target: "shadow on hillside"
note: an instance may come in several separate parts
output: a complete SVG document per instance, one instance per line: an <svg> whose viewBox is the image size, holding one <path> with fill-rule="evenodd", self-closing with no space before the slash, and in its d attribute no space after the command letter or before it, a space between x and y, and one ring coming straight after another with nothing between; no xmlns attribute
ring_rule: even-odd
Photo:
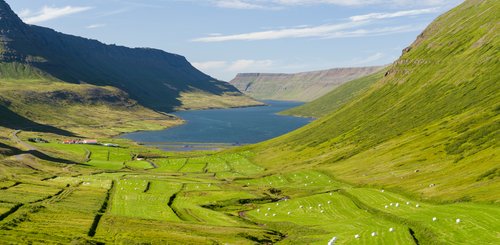
<svg viewBox="0 0 500 245"><path fill-rule="evenodd" d="M52 133L65 136L70 136L72 137L76 135L68 131L51 126L37 123L29 119L19 115L2 105L0 105L0 126L16 130L27 130L37 132L41 132Z"/></svg>

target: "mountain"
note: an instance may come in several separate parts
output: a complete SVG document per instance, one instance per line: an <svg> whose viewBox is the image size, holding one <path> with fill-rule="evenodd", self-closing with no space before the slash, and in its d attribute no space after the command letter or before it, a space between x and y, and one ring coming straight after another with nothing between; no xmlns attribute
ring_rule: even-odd
<svg viewBox="0 0 500 245"><path fill-rule="evenodd" d="M287 115L318 118L336 110L340 107L347 103L357 96L361 95L364 92L373 84L378 80L383 77L387 70L384 69L370 75L350 81L342 85L321 97L303 105L282 112L279 114Z"/></svg>
<svg viewBox="0 0 500 245"><path fill-rule="evenodd" d="M241 94L236 88L225 82L217 80L201 72L192 66L184 57L159 50L147 48L129 48L120 46L103 44L97 41L61 33L42 27L24 24L18 16L13 12L5 1L0 0L0 63L5 64L21 64L36 72L35 76L42 74L64 82L76 84L90 84L98 86L112 86L124 91L133 99L137 101L142 105L153 109L167 112L177 109L188 109L197 108L201 105L194 100L190 94L197 94L203 101L210 97L210 103L205 103L202 108L213 107L226 107L246 105L254 105L259 103ZM17 69L14 73L2 73L2 78L23 78L26 74L19 74Z"/></svg>
<svg viewBox="0 0 500 245"><path fill-rule="evenodd" d="M311 101L318 98L346 82L352 80L371 74L381 69L383 67L360 67L358 68L338 68L326 70L300 73L294 74L250 73L238 74L230 83L243 92L257 99L282 100L297 101Z"/></svg>
<svg viewBox="0 0 500 245"><path fill-rule="evenodd" d="M296 131L249 148L256 153L253 160L269 169L279 171L307 168L316 168L332 174L335 178L353 184L387 188L425 199L436 199L442 201L471 201L498 202L500 183L499 156L500 120L500 66L498 51L500 46L499 27L500 2L489 0L469 0L441 16L431 23L388 69L387 73L364 92L320 119Z"/></svg>

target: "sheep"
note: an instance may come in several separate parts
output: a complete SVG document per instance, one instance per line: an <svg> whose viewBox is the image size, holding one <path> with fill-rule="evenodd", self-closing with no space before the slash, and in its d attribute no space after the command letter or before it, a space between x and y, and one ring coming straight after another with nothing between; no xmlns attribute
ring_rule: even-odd
<svg viewBox="0 0 500 245"><path fill-rule="evenodd" d="M458 224L462 221L458 218L456 220L457 225Z"/></svg>
<svg viewBox="0 0 500 245"><path fill-rule="evenodd" d="M399 203L396 203L395 206L398 207L399 207Z"/></svg>
<svg viewBox="0 0 500 245"><path fill-rule="evenodd" d="M388 207L388 205L385 205L386 210Z"/></svg>
<svg viewBox="0 0 500 245"><path fill-rule="evenodd" d="M386 190L382 189L381 192L384 192Z"/></svg>
<svg viewBox="0 0 500 245"><path fill-rule="evenodd" d="M335 244L336 240L337 242L337 238L335 235L333 238L332 236L332 240L331 238L329 242L328 240L328 245L332 245Z"/></svg>
<svg viewBox="0 0 500 245"><path fill-rule="evenodd" d="M276 206L279 206L279 203L276 203Z"/></svg>
<svg viewBox="0 0 500 245"><path fill-rule="evenodd" d="M301 205L298 207L302 209L303 207L303 205Z"/></svg>
<svg viewBox="0 0 500 245"><path fill-rule="evenodd" d="M394 232L395 229L391 227L390 229L389 227L389 232Z"/></svg>
<svg viewBox="0 0 500 245"><path fill-rule="evenodd" d="M265 216L268 216L268 213L265 213Z"/></svg>
<svg viewBox="0 0 500 245"><path fill-rule="evenodd" d="M418 208L421 206L418 204L416 204L415 207Z"/></svg>
<svg viewBox="0 0 500 245"><path fill-rule="evenodd" d="M321 210L320 213L324 213L324 210Z"/></svg>
<svg viewBox="0 0 500 245"><path fill-rule="evenodd" d="M327 201L328 204L331 204L331 201Z"/></svg>
<svg viewBox="0 0 500 245"><path fill-rule="evenodd" d="M292 213L290 211L286 214L290 215Z"/></svg>
<svg viewBox="0 0 500 245"><path fill-rule="evenodd" d="M335 244L335 243L337 239L337 237L333 237L328 243L328 245L332 245Z"/></svg>
<svg viewBox="0 0 500 245"><path fill-rule="evenodd" d="M359 239L361 237L359 236L361 235L358 234L354 235L355 240L356 239Z"/></svg>
<svg viewBox="0 0 500 245"><path fill-rule="evenodd" d="M377 236L377 232L372 232L371 235L373 237Z"/></svg>
<svg viewBox="0 0 500 245"><path fill-rule="evenodd" d="M257 209L257 212L260 212L260 209Z"/></svg>
<svg viewBox="0 0 500 245"><path fill-rule="evenodd" d="M437 219L438 218L434 217L433 216L432 221L436 221Z"/></svg>
<svg viewBox="0 0 500 245"><path fill-rule="evenodd" d="M410 202L408 201L405 203L408 205L410 205Z"/></svg>
<svg viewBox="0 0 500 245"><path fill-rule="evenodd" d="M273 213L272 217L273 215L273 217L277 215L274 213Z"/></svg>
<svg viewBox="0 0 500 245"><path fill-rule="evenodd" d="M331 192L328 194L331 196L334 194Z"/></svg>
<svg viewBox="0 0 500 245"><path fill-rule="evenodd" d="M390 206L393 206L393 203L390 203Z"/></svg>
<svg viewBox="0 0 500 245"><path fill-rule="evenodd" d="M267 209L268 211L272 209L270 208L269 206Z"/></svg>
<svg viewBox="0 0 500 245"><path fill-rule="evenodd" d="M318 207L321 207L322 205L323 204L318 204Z"/></svg>

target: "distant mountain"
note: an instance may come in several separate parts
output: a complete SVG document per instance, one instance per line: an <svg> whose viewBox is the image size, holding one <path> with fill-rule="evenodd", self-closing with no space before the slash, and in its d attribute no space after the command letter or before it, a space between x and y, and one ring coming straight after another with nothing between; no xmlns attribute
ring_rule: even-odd
<svg viewBox="0 0 500 245"><path fill-rule="evenodd" d="M243 92L257 99L283 100L298 101L311 101L318 98L344 83L373 73L381 69L383 67L361 67L357 68L338 68L326 70L291 74L269 73L248 73L238 74L230 83Z"/></svg>
<svg viewBox="0 0 500 245"><path fill-rule="evenodd" d="M130 48L113 45L106 45L97 41L60 33L47 28L31 25L26 25L10 8L4 0L0 0L0 63L18 63L32 68L38 74L43 74L65 82L77 84L90 84L100 86L113 86L126 92L130 97L146 107L168 112L177 109L189 109L197 107L191 105L192 96L185 96L193 93L198 94L204 98L209 96L211 101L205 101L205 107L226 107L255 104L259 103L241 94L236 88L225 82L217 80L201 72L192 66L184 57L159 50L146 48ZM23 78L24 74L20 74L15 71L8 74L2 74L2 78L10 77ZM194 101L194 105L200 105Z"/></svg>
<svg viewBox="0 0 500 245"><path fill-rule="evenodd" d="M255 161L269 169L277 170L303 168L318 168L333 175L338 179L359 185L378 186L412 194L421 198L454 201L485 201L498 203L500 176L500 65L499 46L500 1L491 0L469 0L438 18L419 35L413 44L404 50L402 56L390 66L382 78L372 84L363 92L351 97L349 101L312 123L296 131L252 147L256 154ZM344 98L342 93L336 95L338 100Z"/></svg>
<svg viewBox="0 0 500 245"><path fill-rule="evenodd" d="M387 69L383 69L373 74L347 82L336 88L334 90L315 100L300 106L281 112L279 114L297 116L319 118L328 114L336 110L364 92L377 81L382 78L387 71Z"/></svg>

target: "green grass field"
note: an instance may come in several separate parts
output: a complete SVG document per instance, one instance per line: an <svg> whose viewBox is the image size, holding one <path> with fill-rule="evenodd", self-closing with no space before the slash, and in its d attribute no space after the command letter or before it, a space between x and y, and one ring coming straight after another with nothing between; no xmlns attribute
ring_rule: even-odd
<svg viewBox="0 0 500 245"><path fill-rule="evenodd" d="M496 204L466 202L444 203L431 202L393 190L358 186L339 181L325 171L319 170L284 169L278 172L269 171L250 159L255 155L249 151L237 153L227 152L169 154L146 149L124 141L121 148L110 148L99 146L48 144L36 144L55 156L82 160L90 150L90 161L71 166L40 161L29 179L17 174L33 170L8 157L0 160L3 170L0 183L0 234L6 243L21 242L80 243L93 242L116 243L163 243L196 244L219 243L244 244L267 243L290 244L325 244L335 236L337 244L414 244L416 239L422 244L495 244L499 242L500 207ZM134 155L150 153L154 158L138 161L131 160Z"/></svg>

